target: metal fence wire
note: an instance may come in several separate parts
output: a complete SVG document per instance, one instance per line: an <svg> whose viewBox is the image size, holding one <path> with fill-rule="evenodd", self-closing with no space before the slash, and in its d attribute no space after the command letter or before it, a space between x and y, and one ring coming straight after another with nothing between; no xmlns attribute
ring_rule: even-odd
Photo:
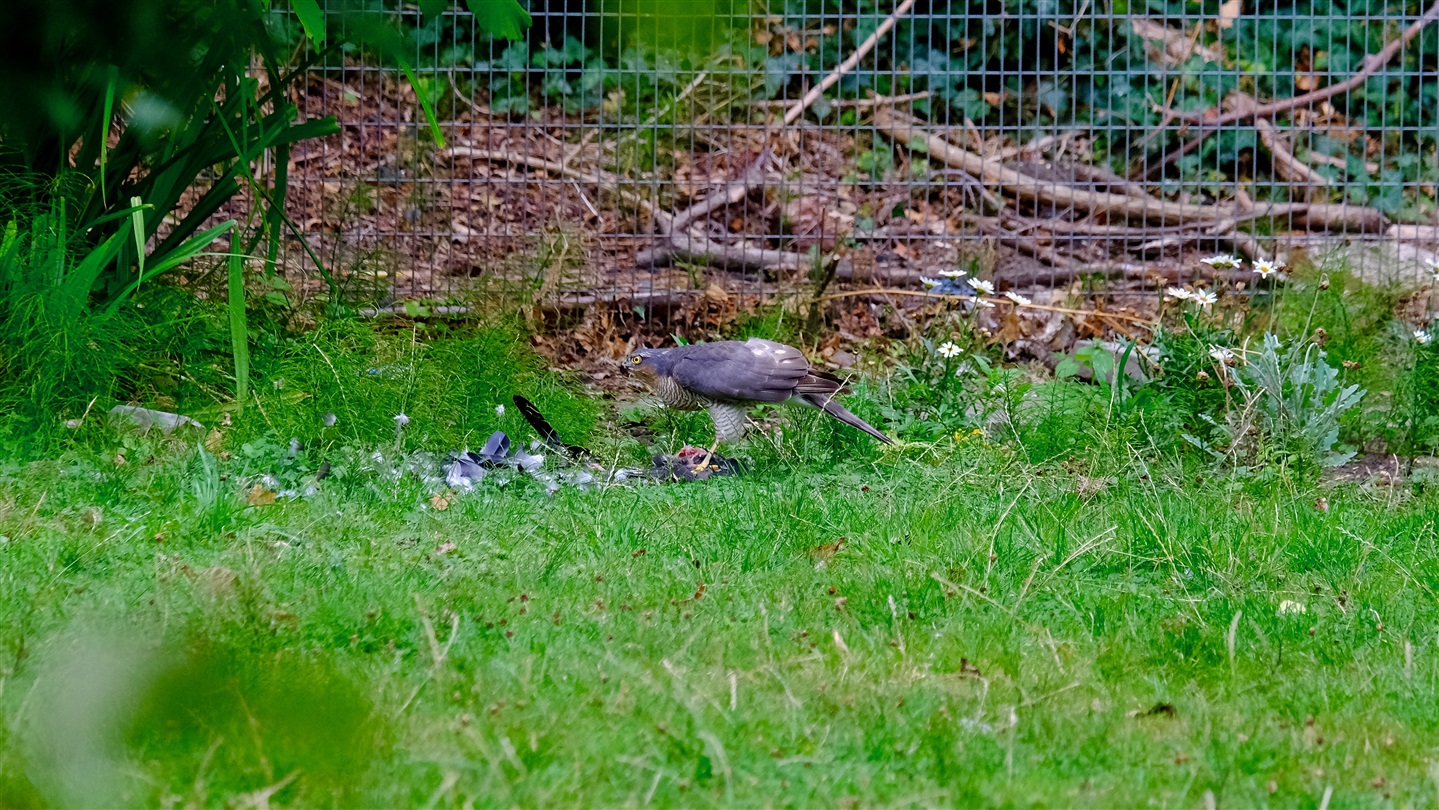
<svg viewBox="0 0 1439 810"><path fill-rule="evenodd" d="M434 101L438 130L428 124L415 89L399 71L354 52L334 53L313 69L300 101L306 115L338 117L342 134L295 148L290 167L290 203L303 232L350 290L382 303L459 295L476 286L507 284L558 307L612 299L643 308L701 295L756 296L822 284L919 290L959 271L1011 289L1075 288L1097 295L1195 282L1219 272L1198 259L1218 253L1289 264L1331 260L1394 280L1428 283L1439 243L1439 6L1392 0L1278 2L1147 0L529 0L534 21L524 42L490 39L460 10L428 18L410 5L392 7L412 43L420 90ZM355 12L333 9L342 26Z"/></svg>

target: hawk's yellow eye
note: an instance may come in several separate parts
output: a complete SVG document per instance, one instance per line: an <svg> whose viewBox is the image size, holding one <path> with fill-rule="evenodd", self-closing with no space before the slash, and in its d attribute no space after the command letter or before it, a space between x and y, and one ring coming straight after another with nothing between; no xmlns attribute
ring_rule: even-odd
<svg viewBox="0 0 1439 810"><path fill-rule="evenodd" d="M632 357L632 363L637 365L641 363L643 359L637 355Z"/></svg>

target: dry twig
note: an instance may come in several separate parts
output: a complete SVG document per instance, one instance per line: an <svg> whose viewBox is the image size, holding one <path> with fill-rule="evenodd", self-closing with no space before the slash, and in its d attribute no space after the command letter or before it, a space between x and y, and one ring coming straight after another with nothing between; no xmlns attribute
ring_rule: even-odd
<svg viewBox="0 0 1439 810"><path fill-rule="evenodd" d="M1174 223L1217 220L1230 214L1229 209L1219 206L1204 206L1170 202L1151 197L1142 199L1129 194L1089 191L1051 181L1042 181L1005 165L1000 161L965 150L938 136L920 129L914 119L904 120L890 110L881 107L875 111L874 122L878 130L906 145L921 144L934 158L976 177L986 184L1000 186L1025 199L1135 220Z"/></svg>
<svg viewBox="0 0 1439 810"><path fill-rule="evenodd" d="M1272 122L1265 118L1258 118L1253 122L1261 141L1270 154L1275 173L1282 179L1292 184L1303 186L1305 196L1311 198L1328 185L1328 179L1297 158L1288 144Z"/></svg>
<svg viewBox="0 0 1439 810"><path fill-rule="evenodd" d="M832 71L817 85L812 88L793 106L786 113L782 121L783 126L790 126L801 117L806 110L845 75L854 69L859 63L895 25L899 18L909 13L917 0L902 0L892 13L857 47L855 51Z"/></svg>
<svg viewBox="0 0 1439 810"><path fill-rule="evenodd" d="M1083 310L1031 303L1020 303L1005 299L1001 299L1007 303L1018 308L1083 316L1111 318L1123 321L1153 326L1154 320L1132 315L1094 310ZM821 302L868 295L887 295L957 300L972 300L970 297L887 288L856 290L833 293L819 297L816 301Z"/></svg>
<svg viewBox="0 0 1439 810"><path fill-rule="evenodd" d="M595 185L609 191L626 203L640 210L651 217L660 228L668 230L672 218L670 214L660 211L642 197L620 187L626 181L618 175L602 170L596 170L592 173L538 156L498 151L468 146L453 146L441 152L441 156L472 159L526 166Z"/></svg>
<svg viewBox="0 0 1439 810"><path fill-rule="evenodd" d="M1347 93L1363 84L1368 78L1385 67L1403 48L1429 25L1439 19L1439 0L1399 36L1378 52L1365 57L1360 70L1342 82L1286 99L1252 107L1242 107L1220 114L1215 107L1196 112L1180 112L1164 109L1165 114L1176 120L1212 127L1258 118L1271 118L1277 114Z"/></svg>

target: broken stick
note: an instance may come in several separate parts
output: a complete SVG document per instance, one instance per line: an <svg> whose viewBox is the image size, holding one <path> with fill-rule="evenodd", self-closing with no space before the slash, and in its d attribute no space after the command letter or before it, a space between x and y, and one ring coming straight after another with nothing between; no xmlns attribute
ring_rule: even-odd
<svg viewBox="0 0 1439 810"><path fill-rule="evenodd" d="M1140 221L1151 220L1171 224L1187 222L1219 220L1232 214L1226 207L1183 204L1152 198L1143 199L1129 194L1091 191L1049 181L1042 181L1007 166L1000 161L970 152L918 127L914 119L905 120L888 108L878 108L874 115L874 124L879 131L907 146L918 143L933 157L978 178L987 185L1001 186L1022 198Z"/></svg>
<svg viewBox="0 0 1439 810"><path fill-rule="evenodd" d="M1388 43L1378 52L1365 57L1360 70L1340 83L1282 100L1252 107L1235 109L1219 115L1215 107L1196 112L1181 112L1163 109L1167 117L1193 124L1201 124L1207 128L1263 117L1268 118L1293 109L1344 94L1362 85L1374 74L1385 67L1403 48L1429 25L1439 19L1439 0L1405 30L1400 37Z"/></svg>
<svg viewBox="0 0 1439 810"><path fill-rule="evenodd" d="M854 69L859 63L896 24L901 17L909 13L917 0L902 0L892 13L857 47L855 51L832 71L817 85L812 88L792 107L786 113L782 121L783 126L790 126L801 117L806 110L845 75Z"/></svg>

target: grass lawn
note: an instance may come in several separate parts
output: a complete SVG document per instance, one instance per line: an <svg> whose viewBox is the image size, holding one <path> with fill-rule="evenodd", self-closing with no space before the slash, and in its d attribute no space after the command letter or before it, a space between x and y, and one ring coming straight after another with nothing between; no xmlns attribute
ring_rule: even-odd
<svg viewBox="0 0 1439 810"><path fill-rule="evenodd" d="M830 805L1293 806L1404 806L1434 803L1439 776L1433 740L1439 724L1435 542L1439 500L1422 482L1325 488L1284 478L1126 472L1103 487L1054 465L1032 466L1000 448L960 444L942 464L891 457L840 470L780 464L741 479L554 494L525 479L436 503L418 479L336 475L310 498L248 507L193 448L156 448L121 465L92 452L0 470L0 805Z"/></svg>

